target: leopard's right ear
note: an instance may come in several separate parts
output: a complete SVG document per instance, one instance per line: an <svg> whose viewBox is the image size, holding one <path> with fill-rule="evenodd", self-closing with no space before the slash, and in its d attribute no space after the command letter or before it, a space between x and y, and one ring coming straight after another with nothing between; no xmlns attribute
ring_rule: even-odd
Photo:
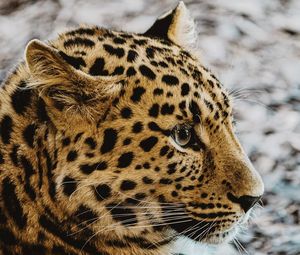
<svg viewBox="0 0 300 255"><path fill-rule="evenodd" d="M173 42L187 49L192 49L195 47L197 36L196 29L194 21L185 5L183 1L180 1L174 9L167 12L160 16L148 30L143 34L147 36L154 37L171 40Z"/></svg>
<svg viewBox="0 0 300 255"><path fill-rule="evenodd" d="M121 89L121 85L116 78L107 76L99 77L89 75L77 69L74 65L74 61L69 60L75 58L70 56L38 40L34 40L28 43L25 53L25 58L31 77L28 88L37 90L50 109L56 109L55 118L68 114L68 119L78 117L82 119L92 120L101 118L101 114L104 114L112 101L119 93Z"/></svg>

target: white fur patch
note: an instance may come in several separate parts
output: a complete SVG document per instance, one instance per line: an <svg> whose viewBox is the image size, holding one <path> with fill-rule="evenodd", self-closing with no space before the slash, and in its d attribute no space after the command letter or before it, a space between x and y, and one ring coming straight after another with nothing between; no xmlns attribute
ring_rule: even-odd
<svg viewBox="0 0 300 255"><path fill-rule="evenodd" d="M230 245L226 243L217 245L213 245L196 242L189 238L181 235L175 243L172 251L171 254L193 255L236 255L238 254Z"/></svg>
<svg viewBox="0 0 300 255"><path fill-rule="evenodd" d="M175 26L174 36L175 36L176 43L188 49L193 48L195 47L197 37L195 25L194 21L185 5L183 1L180 1L177 7L177 10L176 15L178 15L178 17L176 17Z"/></svg>

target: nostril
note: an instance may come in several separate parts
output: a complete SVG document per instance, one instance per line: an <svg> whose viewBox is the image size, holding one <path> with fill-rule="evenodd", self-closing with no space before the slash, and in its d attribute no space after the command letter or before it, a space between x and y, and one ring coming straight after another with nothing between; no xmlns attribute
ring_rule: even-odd
<svg viewBox="0 0 300 255"><path fill-rule="evenodd" d="M244 195L245 196L242 196L238 198L239 202L239 203L244 211L245 211L245 213L255 205L261 197L261 196L256 197Z"/></svg>

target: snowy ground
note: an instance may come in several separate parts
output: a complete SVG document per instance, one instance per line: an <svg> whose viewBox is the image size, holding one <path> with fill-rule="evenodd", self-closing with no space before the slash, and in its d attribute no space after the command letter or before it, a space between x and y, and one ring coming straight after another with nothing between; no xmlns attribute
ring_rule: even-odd
<svg viewBox="0 0 300 255"><path fill-rule="evenodd" d="M244 89L237 93L236 110L239 136L248 154L263 177L266 188L264 199L265 208L259 212L249 230L240 239L249 254L261 255L270 254L300 254L300 0L295 0L186 0L185 2L196 20L199 32L199 45L205 62L229 89ZM26 44L31 38L49 39L55 37L57 33L80 23L86 23L136 32L143 32L162 11L174 6L177 1L167 0L125 0L121 1L101 0L0 0L0 81L4 78L8 71L22 55Z"/></svg>

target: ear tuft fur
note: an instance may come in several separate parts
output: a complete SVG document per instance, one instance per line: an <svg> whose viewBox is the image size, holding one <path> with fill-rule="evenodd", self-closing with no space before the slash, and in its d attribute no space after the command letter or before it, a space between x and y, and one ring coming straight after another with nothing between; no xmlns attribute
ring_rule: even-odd
<svg viewBox="0 0 300 255"><path fill-rule="evenodd" d="M197 38L194 20L191 18L190 14L183 1L180 1L176 7L176 8L167 12L158 18L155 22L143 35L161 38L168 39L177 44L187 49L194 48Z"/></svg>

